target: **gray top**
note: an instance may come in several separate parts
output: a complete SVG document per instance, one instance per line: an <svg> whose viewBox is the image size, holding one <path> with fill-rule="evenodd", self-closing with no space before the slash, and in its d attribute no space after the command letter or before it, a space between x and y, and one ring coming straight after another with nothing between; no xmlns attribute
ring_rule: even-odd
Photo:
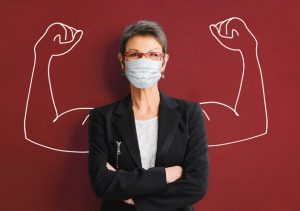
<svg viewBox="0 0 300 211"><path fill-rule="evenodd" d="M146 120L139 120L135 119L135 122L137 134L140 153L142 164L142 168L147 169L155 166L155 160L157 148L158 130L158 116L156 116Z"/></svg>

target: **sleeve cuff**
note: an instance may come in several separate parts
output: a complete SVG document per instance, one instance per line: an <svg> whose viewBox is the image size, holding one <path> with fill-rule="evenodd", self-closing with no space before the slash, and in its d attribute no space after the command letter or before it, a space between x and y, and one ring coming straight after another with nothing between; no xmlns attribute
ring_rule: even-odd
<svg viewBox="0 0 300 211"><path fill-rule="evenodd" d="M149 186L157 187L157 191L155 192L162 192L166 190L168 186L166 179L166 174L165 167L153 167L147 170L149 170L149 183L146 185Z"/></svg>

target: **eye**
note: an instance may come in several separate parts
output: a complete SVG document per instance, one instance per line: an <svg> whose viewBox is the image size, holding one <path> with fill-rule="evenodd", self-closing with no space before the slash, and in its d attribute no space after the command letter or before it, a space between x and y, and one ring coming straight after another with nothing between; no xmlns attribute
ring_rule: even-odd
<svg viewBox="0 0 300 211"><path fill-rule="evenodd" d="M138 52L130 52L126 54L128 55L126 56L131 57L137 57L138 56Z"/></svg>
<svg viewBox="0 0 300 211"><path fill-rule="evenodd" d="M150 56L153 57L157 58L160 57L160 53L156 52L150 52Z"/></svg>

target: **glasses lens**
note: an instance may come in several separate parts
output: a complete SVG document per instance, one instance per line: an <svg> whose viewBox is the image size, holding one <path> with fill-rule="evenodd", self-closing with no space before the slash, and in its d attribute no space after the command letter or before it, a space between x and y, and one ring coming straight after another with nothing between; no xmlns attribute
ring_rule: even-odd
<svg viewBox="0 0 300 211"><path fill-rule="evenodd" d="M125 56L127 60L133 60L138 59L142 57L142 55L145 55L146 58L153 60L161 60L163 56L163 53L159 52L155 52L141 53L133 51L134 52L125 52Z"/></svg>
<svg viewBox="0 0 300 211"><path fill-rule="evenodd" d="M127 59L130 60L138 59L139 57L139 53L137 52L126 52L125 54Z"/></svg>
<svg viewBox="0 0 300 211"><path fill-rule="evenodd" d="M155 60L161 60L162 54L163 53L157 52L149 52L149 54L148 54L150 59Z"/></svg>

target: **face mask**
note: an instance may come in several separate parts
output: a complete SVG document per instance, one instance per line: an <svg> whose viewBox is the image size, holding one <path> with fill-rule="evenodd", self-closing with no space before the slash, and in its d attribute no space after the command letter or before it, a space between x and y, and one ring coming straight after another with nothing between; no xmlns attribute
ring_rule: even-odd
<svg viewBox="0 0 300 211"><path fill-rule="evenodd" d="M140 88L148 88L154 85L161 77L161 72L160 70L162 66L163 61L158 61L144 58L140 58L135 60L125 61L125 74L130 83L134 85L135 87Z"/></svg>

